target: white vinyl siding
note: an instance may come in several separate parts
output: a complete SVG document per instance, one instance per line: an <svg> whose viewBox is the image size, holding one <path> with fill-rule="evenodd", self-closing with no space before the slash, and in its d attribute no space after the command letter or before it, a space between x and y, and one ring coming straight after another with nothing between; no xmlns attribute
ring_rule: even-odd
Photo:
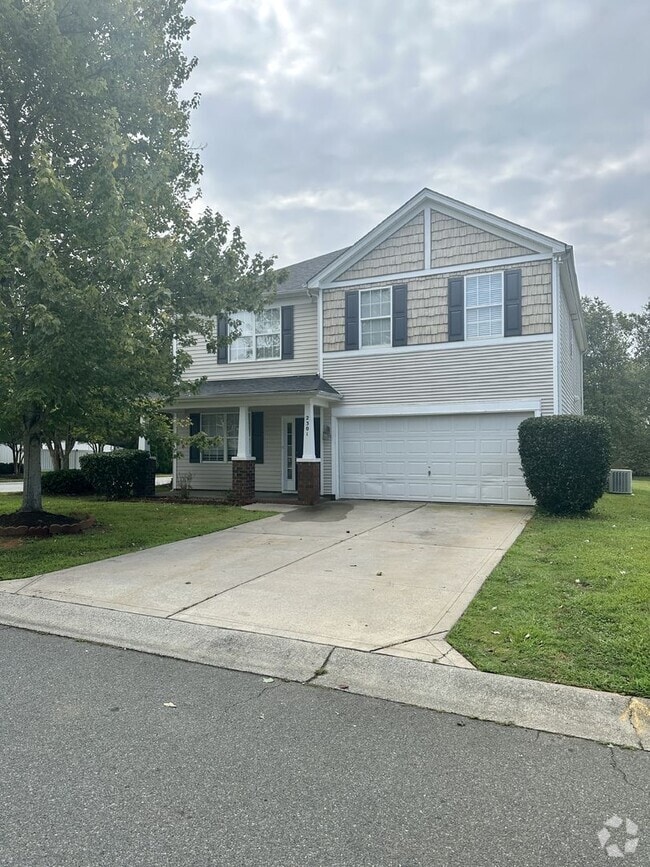
<svg viewBox="0 0 650 867"><path fill-rule="evenodd" d="M216 354L207 352L204 340L199 339L196 346L187 348L193 362L184 375L186 379L191 380L201 377L214 380L313 374L318 370L318 332L316 299L302 298L281 300L282 304L294 304L294 359L265 359L243 363L218 364Z"/></svg>
<svg viewBox="0 0 650 867"><path fill-rule="evenodd" d="M560 290L559 333L559 387L560 391L559 410L561 414L582 414L582 356L576 340L574 326L563 292Z"/></svg>
<svg viewBox="0 0 650 867"><path fill-rule="evenodd" d="M465 280L465 336L467 340L503 336L503 271L467 276Z"/></svg>
<svg viewBox="0 0 650 867"><path fill-rule="evenodd" d="M424 348L411 351L380 354L351 353L333 358L325 353L323 378L345 397L343 405L418 402L434 402L515 400L528 398L541 400L543 413L553 413L553 348L551 339L544 338L534 342L474 346L469 342L457 346L449 345L436 349Z"/></svg>
<svg viewBox="0 0 650 867"><path fill-rule="evenodd" d="M340 476L339 491L342 498L518 504L530 504L531 498L523 478L518 451L518 425L532 413L486 413L481 414L398 416L340 419L338 432Z"/></svg>

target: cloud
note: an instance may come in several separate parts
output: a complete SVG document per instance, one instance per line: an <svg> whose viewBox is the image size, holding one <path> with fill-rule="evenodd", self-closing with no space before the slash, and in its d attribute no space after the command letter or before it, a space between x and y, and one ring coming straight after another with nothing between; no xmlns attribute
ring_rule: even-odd
<svg viewBox="0 0 650 867"><path fill-rule="evenodd" d="M190 86L204 94L192 126L193 141L203 147L204 200L241 226L251 248L277 254L282 265L351 244L425 185L575 245L583 294L597 294L621 309L638 309L648 298L648 239L650 228L650 71L644 39L650 27L650 7L645 0L545 0L405 0L397 6L393 0L190 0L186 9L197 20L189 50L200 58Z"/></svg>

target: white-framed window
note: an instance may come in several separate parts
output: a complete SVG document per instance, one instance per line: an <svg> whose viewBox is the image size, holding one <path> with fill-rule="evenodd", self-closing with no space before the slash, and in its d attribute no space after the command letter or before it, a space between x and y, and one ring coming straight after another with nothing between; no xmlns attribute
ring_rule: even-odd
<svg viewBox="0 0 650 867"><path fill-rule="evenodd" d="M391 345L392 339L392 287L384 287L375 289L361 290L359 294L360 342L360 347L370 347Z"/></svg>
<svg viewBox="0 0 650 867"><path fill-rule="evenodd" d="M273 307L258 313L247 311L242 311L233 315L233 320L237 320L241 323L239 329L241 335L232 342L229 347L229 361L234 362L277 359L281 359L281 316L280 307Z"/></svg>
<svg viewBox="0 0 650 867"><path fill-rule="evenodd" d="M493 273L473 275L465 277L465 336L467 340L503 336L503 294L504 276L502 271Z"/></svg>
<svg viewBox="0 0 650 867"><path fill-rule="evenodd" d="M219 412L201 414L201 431L212 437L220 437L220 445L201 450L201 462L227 462L238 453L239 411Z"/></svg>

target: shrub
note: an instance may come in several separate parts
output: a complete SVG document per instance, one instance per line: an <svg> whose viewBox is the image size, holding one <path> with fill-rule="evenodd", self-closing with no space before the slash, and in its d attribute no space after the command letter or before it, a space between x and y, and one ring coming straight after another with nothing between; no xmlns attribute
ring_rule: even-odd
<svg viewBox="0 0 650 867"><path fill-rule="evenodd" d="M0 475L14 475L14 463L0 463Z"/></svg>
<svg viewBox="0 0 650 867"><path fill-rule="evenodd" d="M69 469L46 472L42 473L42 493L49 495L69 495L71 496L92 493L93 487L80 469Z"/></svg>
<svg viewBox="0 0 650 867"><path fill-rule="evenodd" d="M83 474L97 493L111 500L127 498L133 496L139 496L144 493L150 457L147 452L135 450L117 450L112 452L101 454L89 454L81 457L80 462Z"/></svg>
<svg viewBox="0 0 650 867"><path fill-rule="evenodd" d="M593 417L571 416L549 416L525 419L519 426L519 448L525 482L540 508L552 514L578 514L590 510L606 489L610 461L611 447L608 427L603 420Z"/></svg>

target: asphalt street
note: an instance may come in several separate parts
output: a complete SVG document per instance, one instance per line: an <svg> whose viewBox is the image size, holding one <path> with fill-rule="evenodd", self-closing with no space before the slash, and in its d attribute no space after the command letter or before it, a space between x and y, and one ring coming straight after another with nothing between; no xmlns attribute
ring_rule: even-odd
<svg viewBox="0 0 650 867"><path fill-rule="evenodd" d="M650 754L454 716L353 695L147 655L0 626L0 762L0 865L27 867L203 867L433 867L571 866L610 864L618 846L624 865L650 864Z"/></svg>

